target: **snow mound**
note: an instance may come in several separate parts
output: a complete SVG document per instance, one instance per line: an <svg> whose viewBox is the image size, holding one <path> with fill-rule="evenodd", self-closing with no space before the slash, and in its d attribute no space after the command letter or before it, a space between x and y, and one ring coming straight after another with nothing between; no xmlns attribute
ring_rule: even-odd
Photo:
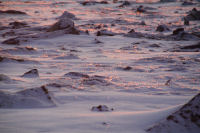
<svg viewBox="0 0 200 133"><path fill-rule="evenodd" d="M47 107L52 107L56 105L54 102L53 97L49 92L43 85L42 87L29 89L17 92L13 94L7 93L9 92L0 91L0 108L30 108Z"/></svg>
<svg viewBox="0 0 200 133"><path fill-rule="evenodd" d="M200 93L193 98L186 104L184 106L174 113L170 115L164 120L152 127L147 130L147 132L154 133L199 133L200 129Z"/></svg>

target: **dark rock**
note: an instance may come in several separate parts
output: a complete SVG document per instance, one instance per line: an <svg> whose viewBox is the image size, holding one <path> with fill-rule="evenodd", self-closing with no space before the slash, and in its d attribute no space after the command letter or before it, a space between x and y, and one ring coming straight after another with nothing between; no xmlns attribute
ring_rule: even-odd
<svg viewBox="0 0 200 133"><path fill-rule="evenodd" d="M124 2L120 5L118 6L121 7L130 6L132 4L128 1L122 1Z"/></svg>
<svg viewBox="0 0 200 133"><path fill-rule="evenodd" d="M66 74L63 76L68 76L74 78L74 77L79 78L88 78L90 77L86 74L81 73L77 72L70 72Z"/></svg>
<svg viewBox="0 0 200 133"><path fill-rule="evenodd" d="M137 8L137 12L143 13L146 12L146 11L142 5L141 5Z"/></svg>
<svg viewBox="0 0 200 133"><path fill-rule="evenodd" d="M102 42L95 38L94 43L97 44L102 43Z"/></svg>
<svg viewBox="0 0 200 133"><path fill-rule="evenodd" d="M165 25L159 25L156 30L157 31L161 32L168 31L169 31L169 28Z"/></svg>
<svg viewBox="0 0 200 133"><path fill-rule="evenodd" d="M80 3L84 6L85 6L99 4L108 4L108 2L106 1L99 1L101 2L93 1L85 1Z"/></svg>
<svg viewBox="0 0 200 133"><path fill-rule="evenodd" d="M23 22L19 22L15 21L16 22L12 22L8 24L14 29L23 28L23 27L27 27L27 23Z"/></svg>
<svg viewBox="0 0 200 133"><path fill-rule="evenodd" d="M75 15L69 12L65 11L64 12L59 18L59 19L68 18L72 19L76 19Z"/></svg>
<svg viewBox="0 0 200 133"><path fill-rule="evenodd" d="M81 82L82 84L87 85L91 85L89 86L93 85L96 85L107 86L111 84L110 82L109 84L109 82L105 80L105 77L96 75L95 75L93 76L92 76L88 78L83 79Z"/></svg>
<svg viewBox="0 0 200 133"><path fill-rule="evenodd" d="M65 30L65 34L76 34L76 35L80 34L80 31L75 28L74 23L71 19L66 17L61 17L63 18L59 19L60 20L51 26L50 27L50 28L46 31L51 32L59 30Z"/></svg>
<svg viewBox="0 0 200 133"><path fill-rule="evenodd" d="M33 69L23 74L22 77L31 78L39 77L39 74L37 69Z"/></svg>
<svg viewBox="0 0 200 133"><path fill-rule="evenodd" d="M199 11L195 8L193 8L190 12L189 10L189 14L185 17L188 21L199 20L200 20L200 11Z"/></svg>
<svg viewBox="0 0 200 133"><path fill-rule="evenodd" d="M2 44L16 45L20 45L20 40L17 38L10 38L10 39L3 41Z"/></svg>
<svg viewBox="0 0 200 133"><path fill-rule="evenodd" d="M149 47L159 48L160 46L157 44L153 44L149 45Z"/></svg>
<svg viewBox="0 0 200 133"><path fill-rule="evenodd" d="M48 30L48 32L56 31L57 30L61 30L74 27L74 23L71 19L65 18L63 18L61 19L50 27Z"/></svg>
<svg viewBox="0 0 200 133"><path fill-rule="evenodd" d="M181 4L184 6L190 5L194 5L196 3L185 1Z"/></svg>
<svg viewBox="0 0 200 133"><path fill-rule="evenodd" d="M184 25L189 25L189 20L188 19L184 17Z"/></svg>
<svg viewBox="0 0 200 133"><path fill-rule="evenodd" d="M0 14L6 13L9 14L17 14L26 15L26 13L21 11L14 10L10 10L2 11L0 9Z"/></svg>
<svg viewBox="0 0 200 133"><path fill-rule="evenodd" d="M8 75L0 74L0 83L2 81L6 82L10 82L11 81L10 77L6 76ZM0 63L1 61L1 56L0 58Z"/></svg>
<svg viewBox="0 0 200 133"><path fill-rule="evenodd" d="M15 34L15 33L12 29L11 31L3 33L2 36L3 37L10 36L14 36Z"/></svg>
<svg viewBox="0 0 200 133"><path fill-rule="evenodd" d="M167 117L166 120L164 120L160 122L152 127L146 130L149 132L154 133L163 133L167 131L167 132L182 131L189 132L193 132L195 133L199 131L200 129L200 93L199 93L187 103L178 110L172 114ZM174 131L174 127L176 126L176 128Z"/></svg>
<svg viewBox="0 0 200 133"><path fill-rule="evenodd" d="M97 106L93 106L91 110L92 111L105 112L113 111L114 109L113 108L109 109L106 105L101 105Z"/></svg>
<svg viewBox="0 0 200 133"><path fill-rule="evenodd" d="M33 108L50 107L54 107L57 105L53 102L55 101L53 96L48 90L45 86L40 86L42 87L27 89L20 91L19 91L15 93L11 93L3 91L0 91L0 108Z"/></svg>
<svg viewBox="0 0 200 133"><path fill-rule="evenodd" d="M116 34L110 31L105 30L101 30L97 32L96 35L97 36L104 36L102 35L107 36L114 36Z"/></svg>
<svg viewBox="0 0 200 133"><path fill-rule="evenodd" d="M133 69L131 68L133 67L128 66L122 69L126 71Z"/></svg>
<svg viewBox="0 0 200 133"><path fill-rule="evenodd" d="M173 31L173 35L177 35L183 33L184 32L184 28L177 28L177 29Z"/></svg>
<svg viewBox="0 0 200 133"><path fill-rule="evenodd" d="M141 25L146 25L145 21L142 21L138 24Z"/></svg>
<svg viewBox="0 0 200 133"><path fill-rule="evenodd" d="M134 33L135 31L136 30L132 29L127 33Z"/></svg>
<svg viewBox="0 0 200 133"><path fill-rule="evenodd" d="M194 45L185 46L180 48L181 49L200 49L200 42Z"/></svg>

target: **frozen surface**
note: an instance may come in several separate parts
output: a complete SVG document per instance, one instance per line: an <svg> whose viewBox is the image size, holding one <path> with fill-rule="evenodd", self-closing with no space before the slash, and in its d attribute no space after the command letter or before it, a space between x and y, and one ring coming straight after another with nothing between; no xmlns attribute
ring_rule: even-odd
<svg viewBox="0 0 200 133"><path fill-rule="evenodd" d="M0 42L0 133L35 133L41 132L64 133L68 132L75 133L92 133L97 132L122 133L145 133L150 127L163 121L166 117L180 109L181 107L200 91L200 54L199 41L200 25L199 20L189 21L189 25L185 24L184 17L194 8L200 10L198 1L189 2L173 1L139 0L126 2L109 0L103 2L99 0L87 2L83 0L36 0L38 1L14 0L11 1L3 0L0 3ZM199 127L195 127L194 130L184 130L187 132L193 131L194 133L200 129ZM165 25L163 30L156 30L160 25ZM12 12L8 10L17 10ZM16 12L20 11L25 13Z"/></svg>

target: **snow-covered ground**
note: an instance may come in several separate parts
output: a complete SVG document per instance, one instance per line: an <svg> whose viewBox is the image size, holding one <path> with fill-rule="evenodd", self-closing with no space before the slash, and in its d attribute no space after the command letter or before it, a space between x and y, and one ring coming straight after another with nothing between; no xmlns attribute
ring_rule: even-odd
<svg viewBox="0 0 200 133"><path fill-rule="evenodd" d="M166 119L172 114L176 115L178 110L194 96L199 93L200 87L200 47L199 41L200 25L199 20L192 21L189 15L194 7L199 10L199 1L187 2L163 2L147 0L131 1L127 2L114 0L101 1L67 0L36 0L38 1L14 0L11 1L3 0L0 3L0 36L0 133L36 133L41 132L64 133L68 132L75 133L94 133L98 132L113 133L122 133L169 132L173 132L172 128L178 127L174 132L182 131L182 126L176 126L168 124ZM198 126L191 130L192 126L187 122L183 124L189 126L185 132L199 133L200 129ZM189 20L189 25L184 24L184 17ZM199 109L195 109L199 121ZM199 97L194 104L200 105ZM170 126L169 130L165 129L165 125ZM158 25L163 25L158 28Z"/></svg>

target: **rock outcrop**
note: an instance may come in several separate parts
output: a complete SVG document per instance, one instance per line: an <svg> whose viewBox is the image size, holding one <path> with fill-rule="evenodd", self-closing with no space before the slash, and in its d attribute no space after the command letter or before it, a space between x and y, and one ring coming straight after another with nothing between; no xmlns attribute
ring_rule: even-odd
<svg viewBox="0 0 200 133"><path fill-rule="evenodd" d="M148 129L147 128L147 132L154 133L198 133L200 130L200 93L199 93L181 108L174 113L170 115L164 120L159 123Z"/></svg>

